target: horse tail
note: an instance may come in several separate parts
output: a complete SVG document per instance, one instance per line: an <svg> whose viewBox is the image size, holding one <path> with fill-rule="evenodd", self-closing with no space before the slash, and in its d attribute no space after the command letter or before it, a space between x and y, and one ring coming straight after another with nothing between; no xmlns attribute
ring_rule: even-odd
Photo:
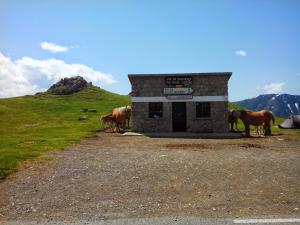
<svg viewBox="0 0 300 225"><path fill-rule="evenodd" d="M273 113L271 111L273 125L275 125L275 117Z"/></svg>

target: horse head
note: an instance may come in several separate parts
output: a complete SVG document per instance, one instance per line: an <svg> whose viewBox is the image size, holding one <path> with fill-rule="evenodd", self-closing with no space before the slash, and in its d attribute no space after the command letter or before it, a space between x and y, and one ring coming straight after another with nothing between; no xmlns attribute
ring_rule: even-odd
<svg viewBox="0 0 300 225"><path fill-rule="evenodd" d="M130 106L126 106L125 109L126 114L131 114L131 106L129 105Z"/></svg>

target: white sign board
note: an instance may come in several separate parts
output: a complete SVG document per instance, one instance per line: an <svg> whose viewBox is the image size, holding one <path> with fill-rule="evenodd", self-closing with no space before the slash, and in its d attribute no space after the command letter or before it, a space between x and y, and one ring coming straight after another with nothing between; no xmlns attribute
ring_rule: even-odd
<svg viewBox="0 0 300 225"><path fill-rule="evenodd" d="M191 94L193 93L193 89L191 88L164 88L164 94L167 95L173 95L171 94L178 95L182 95L180 94L184 95Z"/></svg>
<svg viewBox="0 0 300 225"><path fill-rule="evenodd" d="M182 100L191 99L194 97L191 95L170 95L166 96L167 99L172 100Z"/></svg>

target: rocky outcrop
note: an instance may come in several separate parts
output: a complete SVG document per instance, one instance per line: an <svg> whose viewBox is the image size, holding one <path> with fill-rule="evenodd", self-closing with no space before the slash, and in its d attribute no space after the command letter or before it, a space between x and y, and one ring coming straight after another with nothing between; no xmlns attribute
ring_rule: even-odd
<svg viewBox="0 0 300 225"><path fill-rule="evenodd" d="M88 83L84 78L80 76L75 76L77 77L65 78L61 79L60 81L55 84L54 84L46 91L49 93L55 94L58 95L66 95L75 93L80 91L88 87L92 86L92 82Z"/></svg>

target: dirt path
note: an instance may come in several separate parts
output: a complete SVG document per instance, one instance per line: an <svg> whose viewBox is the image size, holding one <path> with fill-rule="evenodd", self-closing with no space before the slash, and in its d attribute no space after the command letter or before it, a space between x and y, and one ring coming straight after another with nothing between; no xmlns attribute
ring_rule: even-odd
<svg viewBox="0 0 300 225"><path fill-rule="evenodd" d="M233 218L243 216L263 216L267 215L286 216L300 216L300 146L299 142L284 141L276 136L264 138L221 140L205 139L182 139L123 136L118 134L100 133L95 137L87 140L78 145L64 151L52 154L48 160L41 163L37 162L0 183L0 220L38 220L70 220L105 219L135 217L154 217L178 215L183 216L198 216L218 218Z"/></svg>

